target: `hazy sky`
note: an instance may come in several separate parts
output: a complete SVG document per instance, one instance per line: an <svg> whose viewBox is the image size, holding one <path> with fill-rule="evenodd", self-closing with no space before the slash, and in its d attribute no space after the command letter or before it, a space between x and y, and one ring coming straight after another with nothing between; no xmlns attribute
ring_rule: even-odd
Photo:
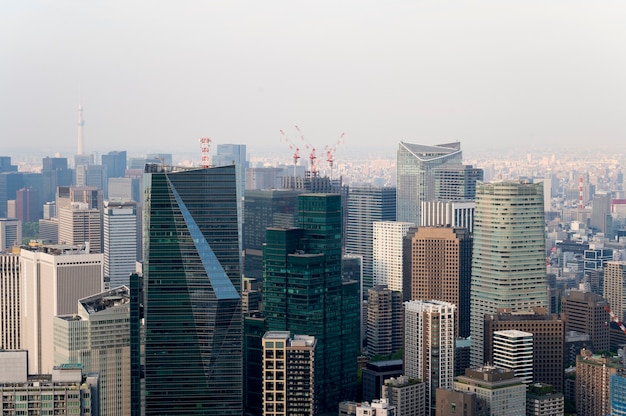
<svg viewBox="0 0 626 416"><path fill-rule="evenodd" d="M307 140L318 148L335 142L343 131L346 139L337 151L345 153L368 147L389 149L393 154L400 140L428 144L460 140L464 151L491 145L504 147L526 142L530 152L548 144L552 149L585 142L624 145L626 136L626 2L558 0L490 1L267 1L7 0L0 1L0 155L14 148L31 148L68 155L75 152L77 107L82 99L85 119L85 147L87 151L176 152L201 150L197 139L207 135L216 143L246 143L252 152L263 147L289 149L280 140L279 128L293 137L298 124Z"/></svg>

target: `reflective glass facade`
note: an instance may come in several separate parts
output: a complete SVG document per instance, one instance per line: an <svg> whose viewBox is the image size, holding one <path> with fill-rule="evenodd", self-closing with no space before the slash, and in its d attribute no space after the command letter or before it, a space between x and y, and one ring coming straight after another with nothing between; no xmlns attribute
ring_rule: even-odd
<svg viewBox="0 0 626 416"><path fill-rule="evenodd" d="M239 415L243 413L242 396L242 349L243 335L241 305L241 281L237 210L236 175L234 166L203 169L176 169L147 164L144 180L145 190L144 225L145 352L145 415L197 414L208 415Z"/></svg>

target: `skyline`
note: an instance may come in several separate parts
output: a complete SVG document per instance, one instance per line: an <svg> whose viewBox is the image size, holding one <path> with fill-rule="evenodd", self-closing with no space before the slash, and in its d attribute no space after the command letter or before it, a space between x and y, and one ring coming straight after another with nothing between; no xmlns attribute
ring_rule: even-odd
<svg viewBox="0 0 626 416"><path fill-rule="evenodd" d="M615 1L592 4L584 2L506 2L506 6L494 1L444 3L399 1L384 5L371 2L296 4L283 1L234 3L218 1L177 4L139 1L130 4L120 1L84 4L64 0L56 1L5 2L0 20L0 50L8 63L0 68L0 129L5 153L32 148L48 154L76 152L76 110L81 101L84 108L86 153L123 149L150 152L199 152L199 137L211 137L215 143L246 143L252 153L266 148L289 152L286 144L280 140L280 128L293 138L298 124L307 140L319 150L345 133L345 141L337 150L338 157L362 148L394 150L399 141L434 144L461 140L465 149L509 148L523 143L529 151L550 147L580 146L586 142L620 148L626 129L620 121L626 102L620 99L626 87L620 75L626 71L626 57L618 53L626 32L623 22L626 5Z"/></svg>

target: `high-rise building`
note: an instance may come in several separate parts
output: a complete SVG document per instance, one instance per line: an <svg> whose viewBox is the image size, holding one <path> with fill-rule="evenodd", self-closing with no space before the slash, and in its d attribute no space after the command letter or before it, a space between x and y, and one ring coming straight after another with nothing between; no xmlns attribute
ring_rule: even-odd
<svg viewBox="0 0 626 416"><path fill-rule="evenodd" d="M43 203L53 201L55 200L56 193L59 186L68 186L72 185L73 179L73 172L68 167L67 158L55 158L45 157L42 162L43 191L40 199Z"/></svg>
<svg viewBox="0 0 626 416"><path fill-rule="evenodd" d="M249 190L245 192L244 205L244 222L243 226L244 274L248 277L263 280L263 256L262 251L266 236L266 229L270 227L292 227L296 226L297 210L297 198L301 191L289 190Z"/></svg>
<svg viewBox="0 0 626 416"><path fill-rule="evenodd" d="M112 288L122 285L128 285L130 276L136 269L137 234L136 229L137 220L136 203L133 201L106 201L104 208L104 231L104 273L105 281L109 281L109 286Z"/></svg>
<svg viewBox="0 0 626 416"><path fill-rule="evenodd" d="M32 188L22 188L16 192L15 206L16 208L16 218L17 218L24 222L34 222L39 220L42 216L42 206L40 202L38 189Z"/></svg>
<svg viewBox="0 0 626 416"><path fill-rule="evenodd" d="M610 394L611 416L626 416L626 371L623 368L616 373L611 375L610 382Z"/></svg>
<svg viewBox="0 0 626 416"><path fill-rule="evenodd" d="M103 244L102 233L102 211L94 208L90 208L88 203L80 202L72 202L68 208L59 208L58 213L59 222L58 235L58 241L62 244L76 245L88 243L90 252L97 253L101 253Z"/></svg>
<svg viewBox="0 0 626 416"><path fill-rule="evenodd" d="M267 321L267 329L271 331L286 331L314 336L317 341L317 370L322 411L334 410L341 399L354 397L356 390L356 361L359 349L358 324L358 292L354 284L346 286L341 279L341 228L342 224L341 205L341 196L337 194L303 194L298 197L298 223L301 228L269 228L263 249L264 271L263 294L263 308ZM348 310L352 311L347 316L343 312Z"/></svg>
<svg viewBox="0 0 626 416"><path fill-rule="evenodd" d="M363 401L371 401L376 399L382 397L382 388L385 380L395 377L400 377L403 373L403 359L394 359L396 360L374 361L368 361L362 371L362 393Z"/></svg>
<svg viewBox="0 0 626 416"><path fill-rule="evenodd" d="M318 399L315 367L316 363L316 341L314 336L294 335L292 339L290 331L270 331L265 333L262 340L263 354L263 416L302 415L306 414L315 415L318 411Z"/></svg>
<svg viewBox="0 0 626 416"><path fill-rule="evenodd" d="M397 412L396 416L413 416L424 415L427 409L426 392L426 383L405 376L401 376L396 378L392 378L385 380L382 390L382 399L388 399L390 404L396 407Z"/></svg>
<svg viewBox="0 0 626 416"><path fill-rule="evenodd" d="M372 357L378 355L390 355L402 349L404 345L404 306L402 300L402 293L397 291L393 291L384 286L376 286L368 291L367 314L367 350L368 356Z"/></svg>
<svg viewBox="0 0 626 416"><path fill-rule="evenodd" d="M612 228L611 205L613 194L611 193L597 193L593 196L592 203L592 212L590 224L591 227L602 233L612 233Z"/></svg>
<svg viewBox="0 0 626 416"><path fill-rule="evenodd" d="M463 392L474 392L478 398L484 400L486 414L495 416L522 415L526 415L526 386L520 378L515 377L513 371L493 366L485 366L474 369L466 369L465 375L455 378L454 385L455 390Z"/></svg>
<svg viewBox="0 0 626 416"><path fill-rule="evenodd" d="M608 261L604 269L604 290L603 297L608 301L610 308L620 321L624 321L626 317L626 261Z"/></svg>
<svg viewBox="0 0 626 416"><path fill-rule="evenodd" d="M609 313L604 309L608 306L608 302L601 296L591 292L586 292L575 290L571 290L564 294L561 301L561 306L564 317L566 332L575 331L588 335L592 346L592 350L601 351L605 351L610 349L609 328L607 324L611 319Z"/></svg>
<svg viewBox="0 0 626 416"><path fill-rule="evenodd" d="M14 350L21 349L22 340L21 331L21 316L20 301L21 297L20 278L19 255L15 254L0 252L0 350Z"/></svg>
<svg viewBox="0 0 626 416"><path fill-rule="evenodd" d="M484 315L496 313L498 308L510 308L514 311L531 309L535 307L547 307L547 285L545 259L545 240L542 184L535 184L520 182L479 183L477 189L472 264L472 280L470 296L471 311L470 320L470 331L472 340L471 361L472 368L484 365L483 346Z"/></svg>
<svg viewBox="0 0 626 416"><path fill-rule="evenodd" d="M0 252L5 251L14 246L18 246L22 244L22 221L14 218L10 219L4 218L0 218Z"/></svg>
<svg viewBox="0 0 626 416"><path fill-rule="evenodd" d="M602 416L611 414L610 388L612 376L616 374L623 369L622 359L599 355L593 355L590 350L582 350L580 355L576 358L576 379L575 383L576 395L576 410L577 414L589 416Z"/></svg>
<svg viewBox="0 0 626 416"><path fill-rule="evenodd" d="M459 142L434 146L422 145L400 142L397 154L397 221L419 224L421 216L421 201L437 200L435 189L435 169L450 166L457 166L462 164L462 154Z"/></svg>
<svg viewBox="0 0 626 416"><path fill-rule="evenodd" d="M54 316L59 315L75 314L78 300L103 291L103 255L86 252L83 247L45 245L31 250L22 249L20 253L20 267L23 298L21 302L21 307L23 347L29 351L29 374L51 373L54 364L54 332L53 328Z"/></svg>
<svg viewBox="0 0 626 416"><path fill-rule="evenodd" d="M451 201L432 200L422 202L421 215L421 226L439 226L462 227L468 229L469 233L473 233L474 221L475 202L467 200Z"/></svg>
<svg viewBox="0 0 626 416"><path fill-rule="evenodd" d="M487 414L485 410L486 406L486 401L470 391L459 391L451 389L445 389L439 388L436 393L437 397L436 416L448 416L448 415L462 412L463 416L483 416Z"/></svg>
<svg viewBox="0 0 626 416"><path fill-rule="evenodd" d="M167 414L238 415L243 414L242 379L242 351L243 335L241 303L240 242L238 233L236 175L234 166L214 168L176 168L150 164L146 166L144 181L146 199L144 207L144 256L145 384L144 395L146 416Z"/></svg>
<svg viewBox="0 0 626 416"><path fill-rule="evenodd" d="M479 168L475 168L471 166L459 164L458 165L446 164L444 166L433 169L435 193L434 200L474 200L476 192L476 185L478 181L483 181L483 170Z"/></svg>
<svg viewBox="0 0 626 416"><path fill-rule="evenodd" d="M244 315L244 406L246 414L261 415L263 411L263 351L262 340L265 333L265 319L261 312L256 311Z"/></svg>
<svg viewBox="0 0 626 416"><path fill-rule="evenodd" d="M410 293L404 288L403 279L403 240L410 228L415 226L415 223L388 221L373 222L373 283L375 286L382 285L388 286L390 290L402 292L404 300L410 300Z"/></svg>
<svg viewBox="0 0 626 416"><path fill-rule="evenodd" d="M564 415L564 397L563 393L557 392L554 387L546 384L539 383L535 383L527 386L526 403L526 416L533 416L556 415Z"/></svg>
<svg viewBox="0 0 626 416"><path fill-rule="evenodd" d="M347 207L347 214L345 244L345 253L363 256L363 288L364 292L373 287L373 223L381 221L396 221L396 189L391 187L355 186L349 188Z"/></svg>
<svg viewBox="0 0 626 416"><path fill-rule="evenodd" d="M436 405L436 388L452 388L454 375L455 321L456 306L451 303L435 300L413 300L405 303L405 337L404 360L404 376L425 382L427 407L430 411L433 415Z"/></svg>
<svg viewBox="0 0 626 416"><path fill-rule="evenodd" d="M416 227L408 230L404 240L403 261L403 286L410 299L434 299L455 304L457 308L457 318L456 335L464 338L470 336L470 300L469 295L471 278L472 241L467 229L463 228L441 227Z"/></svg>
<svg viewBox="0 0 626 416"><path fill-rule="evenodd" d="M127 151L112 151L107 154L101 156L102 164L106 170L106 174L107 178L121 178L125 177L126 170L127 164Z"/></svg>
<svg viewBox="0 0 626 416"><path fill-rule="evenodd" d="M81 164L76 166L75 171L75 184L79 187L94 187L100 190L103 190L105 198L108 187L107 167L102 165Z"/></svg>
<svg viewBox="0 0 626 416"><path fill-rule="evenodd" d="M130 295L128 287L122 286L78 300L77 313L69 315L61 315L54 318L54 359L56 367L65 364L81 364L85 373L98 373L100 382L99 401L101 415L130 415L131 404L130 371Z"/></svg>
<svg viewBox="0 0 626 416"><path fill-rule="evenodd" d="M498 367L512 370L515 376L521 378L525 384L529 384L533 382L533 334L516 330L503 330L493 332L493 365Z"/></svg>
<svg viewBox="0 0 626 416"><path fill-rule="evenodd" d="M57 188L56 201L57 216L58 214L58 210L62 208L69 208L72 202L78 202L87 203L90 209L94 209L103 210L104 195L102 190L95 187L81 186L61 186Z"/></svg>
<svg viewBox="0 0 626 416"><path fill-rule="evenodd" d="M484 356L486 362L494 363L494 335L496 331L515 330L533 334L533 381L552 385L557 391L562 392L564 388L565 336L565 321L558 315L548 314L545 308L535 308L534 310L513 312L509 309L500 309L495 313L485 316L484 325Z"/></svg>

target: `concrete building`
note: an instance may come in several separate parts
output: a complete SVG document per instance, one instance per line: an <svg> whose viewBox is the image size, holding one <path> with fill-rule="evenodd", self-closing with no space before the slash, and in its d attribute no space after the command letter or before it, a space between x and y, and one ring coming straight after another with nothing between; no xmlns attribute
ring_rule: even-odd
<svg viewBox="0 0 626 416"><path fill-rule="evenodd" d="M604 289L603 296L608 302L611 310L617 317L620 321L624 321L626 317L626 261L608 261L604 269Z"/></svg>
<svg viewBox="0 0 626 416"><path fill-rule="evenodd" d="M410 228L415 226L415 223L388 221L373 222L373 282L374 286L383 285L394 291L403 292L403 300L409 300L408 293L405 292L403 286L403 239Z"/></svg>
<svg viewBox="0 0 626 416"><path fill-rule="evenodd" d="M467 369L464 376L456 377L454 383L454 389L463 392L474 392L478 398L484 400L487 414L491 416L501 416L522 415L526 415L526 386L520 378L515 377L513 371L491 366L486 366L473 369Z"/></svg>
<svg viewBox="0 0 626 416"><path fill-rule="evenodd" d="M72 314L76 313L76 306L79 299L102 292L103 288L103 255L87 253L83 247L73 246L46 245L29 249L22 249L20 255L20 265L22 292L21 309L23 348L29 350L29 374L51 373L54 364L54 316Z"/></svg>
<svg viewBox="0 0 626 416"><path fill-rule="evenodd" d="M101 387L99 397L101 415L131 415L130 354L130 295L128 287L123 286L78 300L77 314L55 316L54 321L54 361L56 366L67 363L72 364L80 364L86 373L98 373Z"/></svg>
<svg viewBox="0 0 626 416"><path fill-rule="evenodd" d="M526 402L527 416L550 416L548 415L560 416L564 415L564 394L556 391L552 386L539 383L528 385L526 396Z"/></svg>
<svg viewBox="0 0 626 416"><path fill-rule="evenodd" d="M413 379L418 379L426 383L427 405L433 415L436 404L436 388L452 388L454 375L455 320L456 306L451 303L434 300L414 300L405 303L405 337L404 360L404 375Z"/></svg>
<svg viewBox="0 0 626 416"><path fill-rule="evenodd" d="M97 253L102 253L102 211L94 208L89 208L88 203L78 202L72 202L69 208L59 208L58 212L59 220L59 242L62 244L76 245L81 244L88 244L90 252Z"/></svg>
<svg viewBox="0 0 626 416"><path fill-rule="evenodd" d="M103 253L104 255L104 273L105 281L109 281L109 287L114 288L123 285L129 285L129 275L136 271L137 234L136 230L137 222L137 207L135 201L106 201L104 205L103 227L104 241Z"/></svg>
<svg viewBox="0 0 626 416"><path fill-rule="evenodd" d="M390 378L402 376L403 372L403 360L399 359L397 360L392 360L368 362L362 370L362 376L363 400L369 402L378 398L382 397L382 388L384 381Z"/></svg>
<svg viewBox="0 0 626 416"><path fill-rule="evenodd" d="M548 314L544 308L536 308L532 311L525 311L513 312L509 309L501 309L496 313L485 316L484 324L485 328L485 341L484 348L486 362L494 363L494 332L505 330L517 330L533 334L533 381L553 385L559 392L563 392L565 345L565 323L559 315Z"/></svg>
<svg viewBox="0 0 626 416"><path fill-rule="evenodd" d="M610 314L604 309L608 306L608 302L601 296L591 292L585 292L576 290L572 290L565 293L562 297L561 303L562 313L564 317L566 331L575 331L581 333L587 334L591 343L592 350L599 351L609 350L610 346L609 335L609 327L606 322L610 322Z"/></svg>
<svg viewBox="0 0 626 416"><path fill-rule="evenodd" d="M14 350L21 349L22 340L21 329L21 314L20 305L21 293L20 276L19 255L8 253L0 253L0 350Z"/></svg>
<svg viewBox="0 0 626 416"><path fill-rule="evenodd" d="M468 229L469 233L473 233L474 222L475 202L467 200L451 201L432 200L422 202L420 226L427 226L431 227L436 226L462 227Z"/></svg>
<svg viewBox="0 0 626 416"><path fill-rule="evenodd" d="M292 339L289 331L271 331L265 333L262 340L263 352L263 410L263 416L280 416L288 414L317 414L319 410L319 398L317 393L319 386L318 380L315 379L316 341L314 337L302 335L294 335Z"/></svg>
<svg viewBox="0 0 626 416"><path fill-rule="evenodd" d="M616 374L623 368L622 360L617 358L597 355L593 355L590 350L582 350L576 361L576 408L577 414L585 416L603 416L611 414L610 391L610 385L611 377Z"/></svg>
<svg viewBox="0 0 626 416"><path fill-rule="evenodd" d="M502 368L508 369L513 371L515 376L522 379L525 384L530 384L533 380L533 334L526 332L515 330L503 330L493 332L493 365Z"/></svg>
<svg viewBox="0 0 626 416"><path fill-rule="evenodd" d="M14 246L18 246L22 244L22 223L19 219L11 218L0 218L0 252L5 251L9 249Z"/></svg>
<svg viewBox="0 0 626 416"><path fill-rule="evenodd" d="M407 292L411 299L433 299L451 303L457 306L456 336L465 338L470 335L470 296L472 249L472 241L466 228L436 227L417 227L409 229L404 239L403 256L403 286L405 290L405 301Z"/></svg>
<svg viewBox="0 0 626 416"><path fill-rule="evenodd" d="M37 222L42 216L42 205L39 196L39 191L34 188L23 188L16 191L15 202L15 208L16 212L15 217L19 219L23 222Z"/></svg>
<svg viewBox="0 0 626 416"><path fill-rule="evenodd" d="M610 400L612 416L626 416L626 369L621 369L616 373L611 375L610 382Z"/></svg>
<svg viewBox="0 0 626 416"><path fill-rule="evenodd" d="M428 407L427 404L426 387L425 383L415 379L411 379L405 376L401 376L397 378L391 378L385 381L382 390L382 398L388 400L391 405L395 406L396 410L396 416L419 416L426 415Z"/></svg>
<svg viewBox="0 0 626 416"><path fill-rule="evenodd" d="M404 306L402 302L402 293L390 290L385 286L376 286L368 291L367 314L367 353L371 357L378 355L390 355L404 347Z"/></svg>
<svg viewBox="0 0 626 416"><path fill-rule="evenodd" d="M488 416L485 400L479 397L474 393L470 391L459 391L451 389L446 389L438 388L436 393L437 397L436 416L446 416L458 414L465 416Z"/></svg>
<svg viewBox="0 0 626 416"><path fill-rule="evenodd" d="M548 306L548 292L545 259L545 237L543 195L543 185L523 182L496 182L494 183L482 183L477 186L472 265L472 284L470 296L471 310L470 332L472 341L471 361L472 367L481 367L486 361L484 355L484 318L486 314L496 313L498 308L510 308L515 311Z"/></svg>

